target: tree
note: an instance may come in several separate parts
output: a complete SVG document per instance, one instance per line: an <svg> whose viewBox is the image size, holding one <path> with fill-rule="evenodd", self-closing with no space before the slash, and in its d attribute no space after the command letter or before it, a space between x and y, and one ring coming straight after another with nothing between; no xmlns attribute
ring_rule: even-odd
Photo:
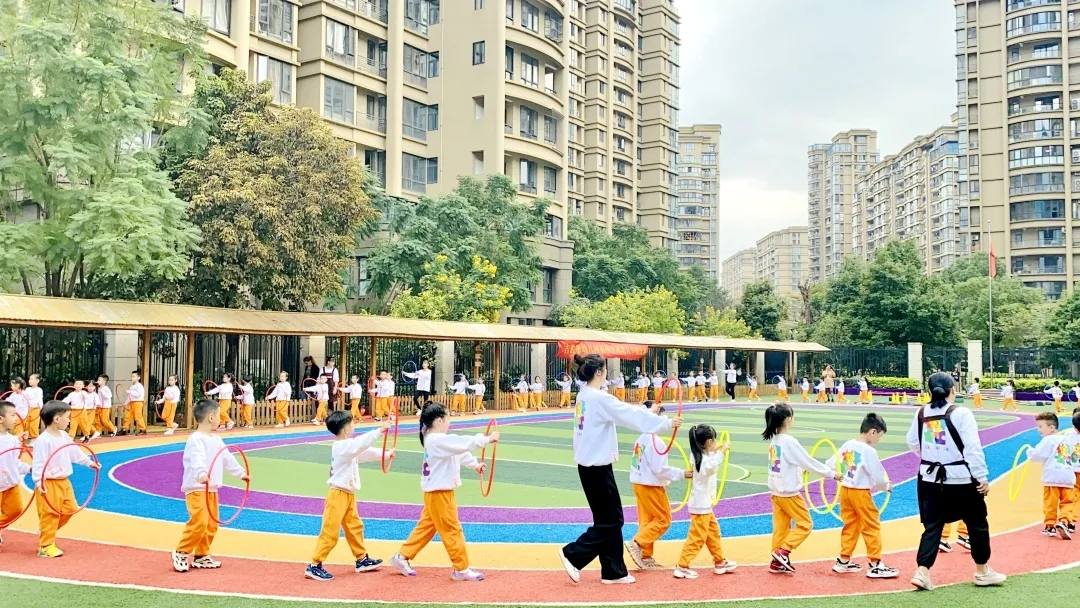
<svg viewBox="0 0 1080 608"><path fill-rule="evenodd" d="M755 337L754 333L741 318L737 317L734 309L728 308L719 310L711 307L706 307L702 313L695 313L689 324L691 334L702 336L717 336L729 338L742 338Z"/></svg>
<svg viewBox="0 0 1080 608"><path fill-rule="evenodd" d="M781 340L780 323L787 315L787 304L781 296L776 295L770 282L762 280L753 282L745 286L743 295L737 310L738 317L742 318L750 329L754 332L769 340Z"/></svg>
<svg viewBox="0 0 1080 608"><path fill-rule="evenodd" d="M965 258L958 260L942 272L942 277L947 283L955 285L972 278L986 278L989 274L989 262L987 253L976 252ZM996 262L998 278L1007 277L1006 267L1003 259L998 258Z"/></svg>
<svg viewBox="0 0 1080 608"><path fill-rule="evenodd" d="M47 2L3 2L0 9L0 287L20 281L24 292L66 297L91 293L98 282L141 276L174 280L185 272L199 233L186 220L184 203L171 192L167 175L156 167L157 153L140 145L156 124L166 121L190 124L194 130L201 123L198 111L189 109L177 89L182 64L197 72L204 61L202 46L205 27L199 20L176 15L168 3L89 0L51 0Z"/></svg>
<svg viewBox="0 0 1080 608"><path fill-rule="evenodd" d="M1060 301L1057 307L1050 316L1046 323L1043 346L1054 348L1073 350L1080 350L1080 290L1073 290L1067 297Z"/></svg>
<svg viewBox="0 0 1080 608"><path fill-rule="evenodd" d="M575 295L569 303L558 310L558 320L563 326L625 332L682 334L686 317L674 294L662 286L650 289L635 289L618 293L599 302L593 302Z"/></svg>
<svg viewBox="0 0 1080 608"><path fill-rule="evenodd" d="M439 253L431 263L425 264L426 275L421 278L421 290L415 295L410 291L395 299L391 312L391 316L411 318L492 323L498 322L500 312L507 308L511 293L509 288L497 283L497 268L489 261L473 255L471 272L463 278L450 265L448 256Z"/></svg>
<svg viewBox="0 0 1080 608"><path fill-rule="evenodd" d="M505 175L491 175L484 181L462 176L453 191L436 199L423 197L416 203L401 200L388 222L390 237L375 246L368 259L372 292L379 297L387 296L398 284L417 291L422 289L421 279L427 274L423 267L439 254L446 255L448 267L463 276L471 272L474 255L488 260L498 269L497 284L510 290L509 306L512 311L524 311L531 306L531 285L540 280L541 259L536 250L543 232L548 201L540 199L527 204L518 201L515 185Z"/></svg>
<svg viewBox="0 0 1080 608"><path fill-rule="evenodd" d="M993 281L993 299L994 345L1004 347L1022 347L1037 344L1043 332L1043 326L1054 305L1046 302L1041 290L1026 287L1017 279L1000 274ZM989 301L989 279L985 272L980 276L974 276L954 285L956 316L964 339L988 341Z"/></svg>

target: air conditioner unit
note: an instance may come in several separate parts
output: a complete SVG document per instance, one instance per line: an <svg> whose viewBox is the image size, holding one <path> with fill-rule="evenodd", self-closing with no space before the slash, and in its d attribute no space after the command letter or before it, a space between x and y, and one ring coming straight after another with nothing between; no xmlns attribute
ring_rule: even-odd
<svg viewBox="0 0 1080 608"><path fill-rule="evenodd" d="M1072 188L1073 192L1080 192L1080 178L1074 178L1073 182L1073 186Z"/></svg>

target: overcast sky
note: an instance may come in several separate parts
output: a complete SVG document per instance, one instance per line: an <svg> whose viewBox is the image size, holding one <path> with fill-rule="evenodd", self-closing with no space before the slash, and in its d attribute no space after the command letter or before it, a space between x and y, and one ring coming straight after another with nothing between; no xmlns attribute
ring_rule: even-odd
<svg viewBox="0 0 1080 608"><path fill-rule="evenodd" d="M928 133L948 121L955 108L954 5L944 0L675 0L681 16L681 124L721 123L720 258L750 246L773 229L806 224L806 150L810 144L829 142L835 133L852 128L877 129L881 156L894 153L917 135Z"/></svg>

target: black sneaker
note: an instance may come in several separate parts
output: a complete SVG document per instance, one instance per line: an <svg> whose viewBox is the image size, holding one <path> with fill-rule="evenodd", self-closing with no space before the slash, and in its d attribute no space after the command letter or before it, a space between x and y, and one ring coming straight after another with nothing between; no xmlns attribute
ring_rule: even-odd
<svg viewBox="0 0 1080 608"><path fill-rule="evenodd" d="M958 545L966 550L970 551L971 547L970 538L963 536L958 536L957 545Z"/></svg>
<svg viewBox="0 0 1080 608"><path fill-rule="evenodd" d="M881 560L876 563L870 564L867 574L867 578L894 578L898 577L899 573L897 569L886 566Z"/></svg>
<svg viewBox="0 0 1080 608"><path fill-rule="evenodd" d="M1045 527L1041 534L1048 537L1053 537L1058 535L1057 530L1053 527Z"/></svg>
<svg viewBox="0 0 1080 608"><path fill-rule="evenodd" d="M333 580L333 575L324 569L321 564L316 565L312 564L307 567L304 574L305 578L318 581L324 581L322 582Z"/></svg>
<svg viewBox="0 0 1080 608"><path fill-rule="evenodd" d="M945 541L939 541L939 552L950 553L952 552L952 548L951 544Z"/></svg>
<svg viewBox="0 0 1080 608"><path fill-rule="evenodd" d="M1072 533L1068 528L1067 524L1063 522L1059 522L1055 527L1055 531L1060 538L1064 540L1072 540Z"/></svg>
<svg viewBox="0 0 1080 608"><path fill-rule="evenodd" d="M373 559L369 556L365 556L364 558L356 561L355 564L355 572L359 573L373 571L380 567L383 562L381 559Z"/></svg>
<svg viewBox="0 0 1080 608"><path fill-rule="evenodd" d="M849 560L848 561L844 561L839 558L837 558L832 569L834 572L841 573L856 573L862 570L861 566Z"/></svg>

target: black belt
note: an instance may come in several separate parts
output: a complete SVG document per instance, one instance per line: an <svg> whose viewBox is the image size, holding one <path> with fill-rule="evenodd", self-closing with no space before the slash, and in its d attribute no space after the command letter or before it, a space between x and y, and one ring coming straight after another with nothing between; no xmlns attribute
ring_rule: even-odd
<svg viewBox="0 0 1080 608"><path fill-rule="evenodd" d="M957 461L949 463L942 463L931 461L921 460L921 465L927 465L927 469L926 474L934 477L934 483L943 484L947 478L946 467L963 466L967 469L973 483L978 483L971 473L969 464L964 460Z"/></svg>

